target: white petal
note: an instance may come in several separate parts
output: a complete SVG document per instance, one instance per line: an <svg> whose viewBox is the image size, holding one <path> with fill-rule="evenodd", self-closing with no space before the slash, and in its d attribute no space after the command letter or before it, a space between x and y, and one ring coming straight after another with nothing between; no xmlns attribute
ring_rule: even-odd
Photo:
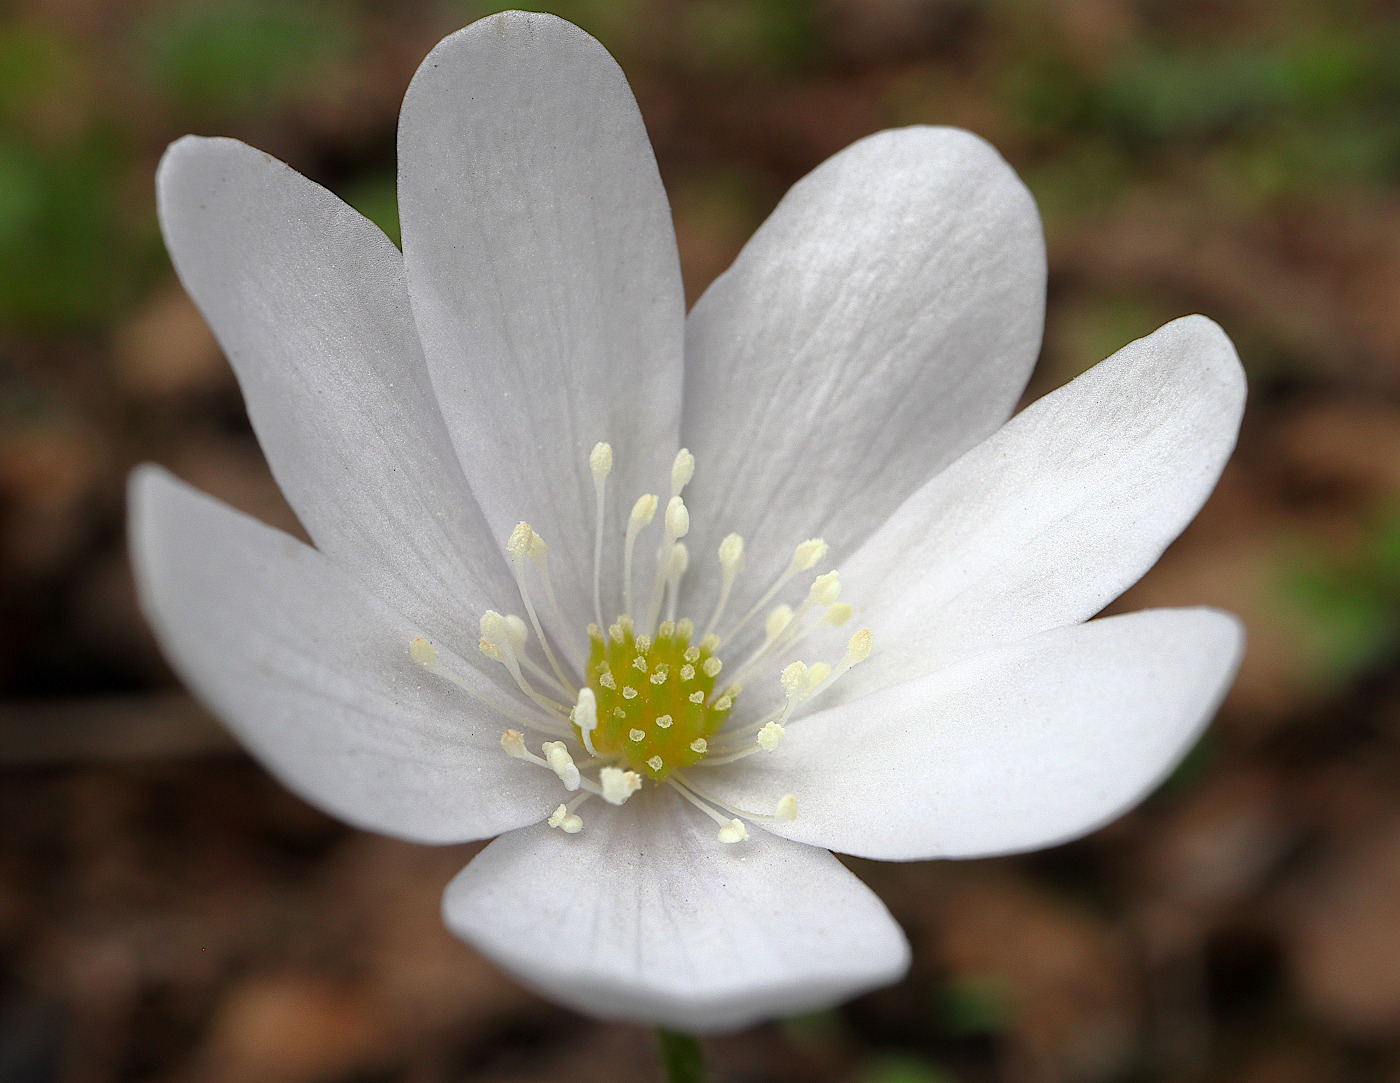
<svg viewBox="0 0 1400 1083"><path fill-rule="evenodd" d="M513 587L458 465L435 403L409 307L401 255L376 227L327 191L264 153L233 140L187 137L169 147L157 175L158 205L166 242L181 280L210 323L238 375L251 420L278 483L316 545L434 636L470 652L478 613L509 601Z"/></svg>
<svg viewBox="0 0 1400 1083"><path fill-rule="evenodd" d="M539 826L494 841L449 886L444 901L444 917L452 930L539 992L588 1014L699 1031L734 1030L758 1020L818 1008L898 980L909 964L906 939L877 897L828 853L756 832L744 842L726 846L716 840L716 826L670 793L648 787L618 810L590 801L580 810L585 826L574 836Z"/></svg>
<svg viewBox="0 0 1400 1083"><path fill-rule="evenodd" d="M1125 348L1079 378L1035 403L915 494L842 568L843 595L863 607L857 619L874 630L875 651L837 687L842 700L922 674L961 653L1089 618L1143 575L1194 516L1211 492L1235 444L1245 397L1244 375L1230 340L1213 322L1198 316L1179 319Z"/></svg>
<svg viewBox="0 0 1400 1083"><path fill-rule="evenodd" d="M786 563L798 541L820 534L838 560L882 523L911 492L1006 420L1025 386L1041 345L1046 274L1044 240L1033 199L1011 169L983 139L957 129L919 127L878 133L842 151L794 186L726 273L702 296L687 321L684 442L698 458L691 499L698 512L691 547L700 574L716 574L715 548L724 534L736 530L747 538L748 565L736 588L736 603L763 590Z"/></svg>
<svg viewBox="0 0 1400 1083"><path fill-rule="evenodd" d="M789 792L798 797L798 818L769 828L786 837L864 857L893 860L994 855L1040 848L1080 836L1118 816L1151 792L1188 751L1216 710L1237 668L1243 645L1242 625L1231 615L1204 609L1146 611L1058 629L973 656L945 669L793 722L778 750L696 778L724 800L765 808Z"/></svg>
<svg viewBox="0 0 1400 1083"><path fill-rule="evenodd" d="M508 758L499 745L506 718L412 662L408 649L415 632L411 624L315 550L184 485L155 467L136 470L130 484L131 548L142 604L172 665L203 702L234 731L269 770L306 799L356 826L423 842L462 842L537 822L553 808L561 789L549 773ZM500 697L499 691L443 652L489 701Z"/></svg>
<svg viewBox="0 0 1400 1083"><path fill-rule="evenodd" d="M621 71L600 45L581 30L552 16L512 11L490 16L443 40L422 64L407 91L400 120L400 212L413 303L438 398L470 483L501 543L518 520L528 521L548 543L565 612L590 620L594 499L587 457L596 441L610 440L614 450L610 523L624 524L632 502L644 491L665 484L679 434L684 299L669 208L639 111Z"/></svg>

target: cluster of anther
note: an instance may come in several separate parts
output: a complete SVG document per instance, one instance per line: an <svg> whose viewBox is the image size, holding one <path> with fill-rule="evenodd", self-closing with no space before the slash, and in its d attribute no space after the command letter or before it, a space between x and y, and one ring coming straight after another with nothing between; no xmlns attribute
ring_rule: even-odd
<svg viewBox="0 0 1400 1083"><path fill-rule="evenodd" d="M535 710L506 710L523 728L549 738L532 752L521 729L506 729L501 742L506 754L551 770L574 796L557 807L547 823L570 834L584 826L576 810L592 796L621 806L649 779L669 787L720 825L719 841L732 844L748 837L743 821L769 822L796 818L797 802L792 794L781 799L771 815L734 808L707 792L696 777L704 769L776 749L794 707L827 689L871 651L870 631L856 632L839 664L790 662L778 674L785 702L762 716L739 724L730 716L742 684L777 672L784 656L821 625L841 626L853 615L850 605L839 601L840 583L836 572L816 575L797 610L780 603L766 614L762 644L730 673L716 653L770 605L794 577L810 570L826 556L827 546L819 538L801 542L784 570L743 617L716 635L745 554L741 537L729 534L718 547L722 583L713 613L697 643L693 621L675 618L681 582L690 562L683 538L689 533L689 514L681 494L693 475L696 461L684 448L675 458L649 597L644 609L633 605L633 571L637 539L655 518L661 502L651 493L636 500L628 519L623 549L623 613L604 630L600 599L606 481L612 466L612 447L600 442L589 457L596 499L593 575L594 624L590 625L583 686L576 686L545 633L527 585L527 568L533 566L558 627L567 628L550 576L546 542L526 523L517 524L506 546L528 620L488 610L480 620L481 653L503 665ZM469 686L444 665L432 644L420 637L409 646L415 661L469 692ZM529 656L532 629L545 664ZM587 757L575 760L569 741L580 744Z"/></svg>

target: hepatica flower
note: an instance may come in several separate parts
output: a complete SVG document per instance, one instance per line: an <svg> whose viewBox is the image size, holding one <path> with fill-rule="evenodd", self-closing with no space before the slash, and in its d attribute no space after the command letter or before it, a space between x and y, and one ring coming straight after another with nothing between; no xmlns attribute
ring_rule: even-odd
<svg viewBox="0 0 1400 1083"><path fill-rule="evenodd" d="M553 17L509 12L477 23L441 42L416 73L398 131L403 252L340 200L265 154L228 139L186 138L171 146L158 172L159 215L175 267L232 361L272 471L315 545L313 549L144 466L131 480L133 550L143 604L176 670L270 770L308 800L363 828L433 844L497 837L448 887L443 912L451 929L543 993L589 1013L707 1031L822 1005L897 979L908 965L908 944L885 908L830 852L893 860L1002 854L1051 845L1102 825L1148 793L1197 738L1237 667L1242 635L1234 617L1204 609L1159 610L1088 620L1152 565L1210 493L1236 438L1245 387L1228 338L1204 317L1178 319L1008 420L1039 353L1046 258L1034 201L1001 157L975 135L931 126L883 132L852 145L800 181L687 317L669 209L636 104L616 63L585 33Z"/></svg>

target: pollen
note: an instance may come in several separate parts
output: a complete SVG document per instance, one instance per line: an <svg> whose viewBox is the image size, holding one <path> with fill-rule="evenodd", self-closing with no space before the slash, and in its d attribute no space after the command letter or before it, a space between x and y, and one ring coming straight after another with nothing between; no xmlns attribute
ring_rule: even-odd
<svg viewBox="0 0 1400 1083"><path fill-rule="evenodd" d="M694 631L691 621L665 622L657 627L655 639L635 635L631 621L619 620L612 625L606 638L598 631L590 631L590 656L585 675L597 701L598 728L591 733L593 747L601 758L617 758L638 774L660 782L672 772L693 766L706 756L710 741L724 724L733 703L731 695L708 703L715 690L715 679L722 668L710 644L692 645L687 636ZM647 677L619 689L611 674L625 672L646 673ZM671 679L671 673L678 673L683 680Z"/></svg>

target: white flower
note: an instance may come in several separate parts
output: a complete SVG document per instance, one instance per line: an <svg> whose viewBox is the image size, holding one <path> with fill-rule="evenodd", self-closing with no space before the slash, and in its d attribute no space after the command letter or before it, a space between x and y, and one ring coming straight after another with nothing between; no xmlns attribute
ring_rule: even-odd
<svg viewBox="0 0 1400 1083"><path fill-rule="evenodd" d="M1243 402L1243 375L1228 339L1210 320L1189 316L1132 345L1007 422L1040 348L1045 278L1044 246L1032 198L993 149L969 133L932 127L883 132L847 148L797 185L687 318L670 215L641 119L621 71L591 37L551 16L507 12L446 38L420 67L404 102L399 137L403 253L334 196L266 155L232 140L184 138L168 151L157 178L162 226L177 269L235 366L254 426L280 485L316 545L313 550L145 466L132 477L132 545L144 605L177 671L268 767L303 796L358 826L428 843L499 837L447 888L444 917L458 934L542 992L587 1012L705 1031L826 1004L900 977L908 945L882 904L827 851L895 860L1001 854L1049 845L1091 831L1147 794L1198 736L1237 666L1242 633L1232 616L1202 609L1153 611L1084 622L1143 574L1201 506L1233 447Z"/></svg>

